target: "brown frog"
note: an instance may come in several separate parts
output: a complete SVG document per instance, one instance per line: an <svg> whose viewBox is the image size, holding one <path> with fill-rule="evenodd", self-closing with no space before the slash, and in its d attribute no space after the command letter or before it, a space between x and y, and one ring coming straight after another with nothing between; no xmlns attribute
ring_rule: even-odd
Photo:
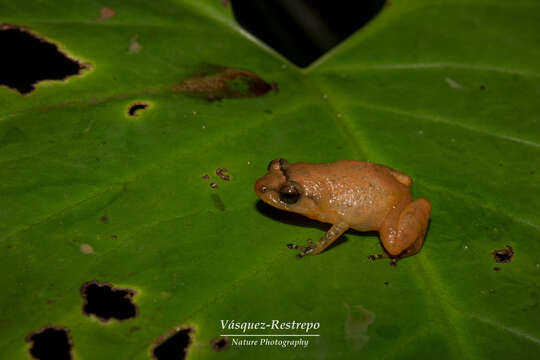
<svg viewBox="0 0 540 360"><path fill-rule="evenodd" d="M409 187L412 185L412 179L407 175L386 166L369 162L350 160L343 160L330 163L316 164L301 162L290 164L284 159L274 159L268 166L268 173L255 183L255 193L266 203L280 209L301 214L312 219L332 224L331 228L315 245L312 241L306 246L288 244L288 248L300 250L299 258L311 254L319 254L350 228L359 231L378 231L384 248L389 255L378 255L378 257L391 257L394 263L398 258L415 254L421 249L428 224L431 210L431 203L424 198L413 200Z"/></svg>

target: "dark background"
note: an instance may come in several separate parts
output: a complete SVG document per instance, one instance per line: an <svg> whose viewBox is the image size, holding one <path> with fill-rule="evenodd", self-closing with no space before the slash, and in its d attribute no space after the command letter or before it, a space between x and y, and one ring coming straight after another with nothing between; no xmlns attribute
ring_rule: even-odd
<svg viewBox="0 0 540 360"><path fill-rule="evenodd" d="M305 67L367 23L378 13L385 4L386 0L360 0L352 1L336 0L332 1L324 0L231 0L232 9L237 22L245 29L297 65L301 67Z"/></svg>

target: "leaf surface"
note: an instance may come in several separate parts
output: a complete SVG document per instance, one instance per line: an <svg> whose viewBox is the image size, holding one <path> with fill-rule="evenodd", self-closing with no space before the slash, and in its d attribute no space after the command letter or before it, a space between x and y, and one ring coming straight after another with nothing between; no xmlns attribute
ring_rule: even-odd
<svg viewBox="0 0 540 360"><path fill-rule="evenodd" d="M540 110L540 12L538 1L517 1L510 4L494 1L392 1L373 21L305 70L298 69L237 27L229 8L216 1L109 1L116 15L99 21L101 2L1 2L2 22L22 26L56 44L69 55L91 66L79 76L39 83L33 93L25 96L0 86L0 199L0 263L4 273L0 280L0 358L28 359L26 335L48 324L69 328L76 359L148 359L155 340L180 325L194 328L187 358L409 358L486 359L529 358L540 349L540 254L540 203L538 199L540 144L538 117ZM252 184L265 173L268 162L278 156L292 161L325 162L348 158L383 163L414 177L413 196L427 198L434 204L429 231L423 251L391 268L386 261L369 262L367 256L381 251L377 235L347 232L346 240L323 254L298 260L284 245L322 236L329 226L270 209L258 203ZM320 322L320 328L305 349L276 346L233 346L222 352L214 352L209 341L223 333L221 319L244 321ZM181 83L208 65L248 71L276 87L262 96L227 98L214 102L178 90ZM92 279L135 290L138 315L133 320L103 322L82 313L81 285ZM516 253L510 263L496 264L491 251L511 245ZM127 116L129 106L140 101L150 105L135 117ZM231 181L224 181L215 174L217 168L228 168ZM235 91L247 91L243 84L233 83Z"/></svg>

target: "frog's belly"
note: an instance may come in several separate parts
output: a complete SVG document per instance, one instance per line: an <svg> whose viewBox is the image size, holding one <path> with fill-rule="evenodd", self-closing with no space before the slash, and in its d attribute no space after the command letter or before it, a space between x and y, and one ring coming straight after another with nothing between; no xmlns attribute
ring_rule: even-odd
<svg viewBox="0 0 540 360"><path fill-rule="evenodd" d="M350 226L351 229L361 232L372 231L378 231L380 227L380 223L375 226L373 224L365 223L359 223Z"/></svg>
<svg viewBox="0 0 540 360"><path fill-rule="evenodd" d="M354 230L363 232L366 231L372 231L376 230L378 231L380 227L382 222L386 216L387 212L380 212L374 213L365 214L362 216L350 219L349 226Z"/></svg>

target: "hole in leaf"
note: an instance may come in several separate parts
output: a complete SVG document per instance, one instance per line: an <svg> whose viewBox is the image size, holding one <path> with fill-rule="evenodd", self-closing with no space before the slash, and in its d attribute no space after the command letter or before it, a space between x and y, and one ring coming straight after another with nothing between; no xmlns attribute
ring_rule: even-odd
<svg viewBox="0 0 540 360"><path fill-rule="evenodd" d="M85 301L83 307L83 312L87 315L93 314L101 320L105 322L112 318L119 320L125 320L137 316L137 308L132 299L136 292L131 289L122 289L116 288L109 284L92 281L84 284L81 288L81 294Z"/></svg>
<svg viewBox="0 0 540 360"><path fill-rule="evenodd" d="M0 66L0 84L16 90L21 94L27 94L33 91L36 83L43 80L63 80L70 76L78 74L87 67L68 57L58 49L56 45L32 34L26 30L15 26L5 24L0 26L0 44L2 44L2 66Z"/></svg>
<svg viewBox="0 0 540 360"><path fill-rule="evenodd" d="M385 4L386 0L342 1L337 3L325 0L231 0L232 9L237 22L246 30L300 67L305 67L352 34L367 23L379 13Z"/></svg>
<svg viewBox="0 0 540 360"><path fill-rule="evenodd" d="M41 360L68 360L72 359L71 352L72 344L68 334L68 330L63 328L48 326L28 335L26 341L32 344L30 349L30 353L33 358Z"/></svg>
<svg viewBox="0 0 540 360"><path fill-rule="evenodd" d="M506 247L502 249L496 250L492 252L494 259L497 263L506 263L510 262L513 257L514 254L512 246L506 245Z"/></svg>
<svg viewBox="0 0 540 360"><path fill-rule="evenodd" d="M160 360L178 360L185 359L192 341L192 335L193 329L189 328L177 327L171 332L157 339L156 343L159 344L153 349L152 354L155 359Z"/></svg>
<svg viewBox="0 0 540 360"><path fill-rule="evenodd" d="M137 117L141 111L147 108L148 108L149 105L146 103L141 102L139 103L135 103L130 106L128 110L128 115L133 117Z"/></svg>
<svg viewBox="0 0 540 360"><path fill-rule="evenodd" d="M218 352L223 351L229 348L230 342L228 337L226 336L218 336L220 337L213 338L210 342L212 349Z"/></svg>

